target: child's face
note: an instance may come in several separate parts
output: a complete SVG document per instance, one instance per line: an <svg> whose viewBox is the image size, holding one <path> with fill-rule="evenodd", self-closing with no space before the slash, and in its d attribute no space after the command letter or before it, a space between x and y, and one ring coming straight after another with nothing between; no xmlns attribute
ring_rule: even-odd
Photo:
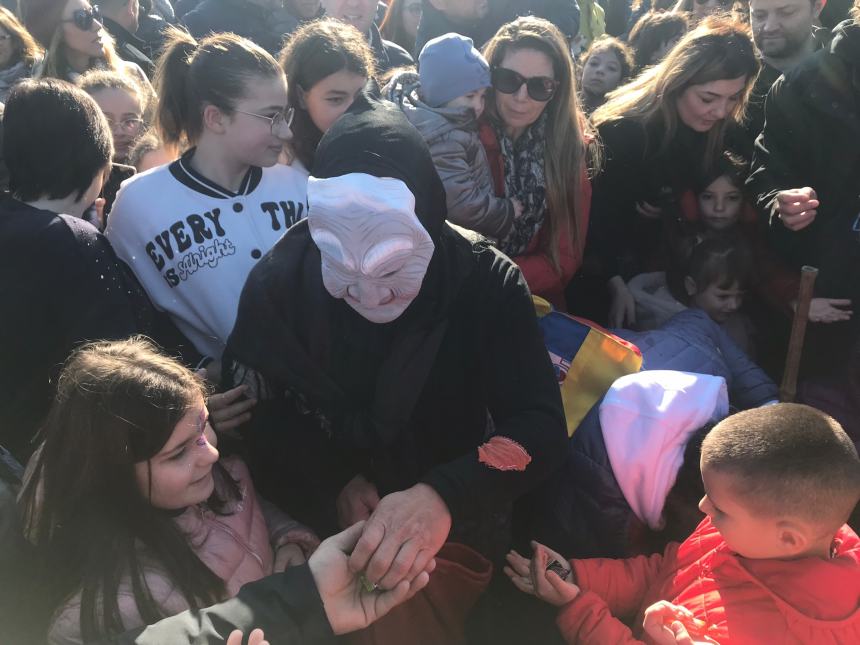
<svg viewBox="0 0 860 645"><path fill-rule="evenodd" d="M734 492L735 482L731 474L712 469L702 464L702 477L706 494L699 503L699 509L709 516L715 528L719 531L729 548L743 557L754 559L778 558L786 555L780 547L780 526L776 519L763 517L746 509L740 502Z"/></svg>
<svg viewBox="0 0 860 645"><path fill-rule="evenodd" d="M739 309L743 302L744 293L739 284L735 283L728 288L723 288L717 284L713 284L700 291L693 280L688 276L685 283L688 293L691 297L691 305L703 309L716 323L723 323L734 313Z"/></svg>
<svg viewBox="0 0 860 645"><path fill-rule="evenodd" d="M273 127L271 121L265 117L272 118L285 111L288 104L286 81L284 75L273 77L258 77L248 79L245 84L245 96L235 103L233 113L222 119L224 151L232 157L235 162L251 166L270 167L276 163L282 151L284 142L290 139L292 135L290 129L282 120Z"/></svg>
<svg viewBox="0 0 860 645"><path fill-rule="evenodd" d="M589 55L582 72L582 86L584 90L595 96L603 96L617 87L621 81L621 64L615 53L610 50L598 50Z"/></svg>
<svg viewBox="0 0 860 645"><path fill-rule="evenodd" d="M141 492L154 507L167 510L178 510L201 503L209 498L215 488L211 470L219 455L214 432L208 421L208 412L201 398L198 405L193 406L181 419L160 452L147 461L135 464L136 478Z"/></svg>
<svg viewBox="0 0 860 645"><path fill-rule="evenodd" d="M140 101L137 96L130 94L126 90L111 88L106 88L93 93L92 96L103 112L111 128L114 145L114 159L120 163L128 157L129 148L141 133L143 126L142 115L143 111Z"/></svg>
<svg viewBox="0 0 860 645"><path fill-rule="evenodd" d="M367 82L367 78L359 74L343 69L320 80L308 90L300 90L300 107L307 111L311 120L322 133L326 132L340 116L344 114L352 104Z"/></svg>
<svg viewBox="0 0 860 645"><path fill-rule="evenodd" d="M458 97L446 103L444 107L455 108L471 108L474 112L477 119L481 116L485 107L485 103L486 87Z"/></svg>
<svg viewBox="0 0 860 645"><path fill-rule="evenodd" d="M738 220L740 213L743 199L741 191L725 176L720 176L698 195L699 210L704 224L710 230L724 230L734 225Z"/></svg>

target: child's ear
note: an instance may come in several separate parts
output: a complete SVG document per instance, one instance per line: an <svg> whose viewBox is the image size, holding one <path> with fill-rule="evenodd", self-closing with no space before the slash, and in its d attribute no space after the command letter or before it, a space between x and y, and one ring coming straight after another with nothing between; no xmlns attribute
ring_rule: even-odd
<svg viewBox="0 0 860 645"><path fill-rule="evenodd" d="M697 292L697 287L695 282L691 276L686 276L684 279L684 287L685 291L688 296L694 296Z"/></svg>
<svg viewBox="0 0 860 645"><path fill-rule="evenodd" d="M810 546L810 541L808 533L803 526L791 521L780 521L778 527L778 538L782 552L789 556L802 553Z"/></svg>
<svg viewBox="0 0 860 645"><path fill-rule="evenodd" d="M204 127L218 134L223 134L226 129L226 115L216 106L209 104L205 106L202 114Z"/></svg>

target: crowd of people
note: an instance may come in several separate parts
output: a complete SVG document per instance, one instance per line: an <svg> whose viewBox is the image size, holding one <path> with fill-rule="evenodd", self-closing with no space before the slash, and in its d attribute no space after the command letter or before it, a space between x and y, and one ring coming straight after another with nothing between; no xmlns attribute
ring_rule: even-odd
<svg viewBox="0 0 860 645"><path fill-rule="evenodd" d="M102 0L4 0L0 13L0 365L0 641L12 643L420 643L860 643L860 327L853 311L860 289L860 0L613 0ZM561 315L566 356L547 336L550 310ZM812 292L800 274L817 269Z"/></svg>

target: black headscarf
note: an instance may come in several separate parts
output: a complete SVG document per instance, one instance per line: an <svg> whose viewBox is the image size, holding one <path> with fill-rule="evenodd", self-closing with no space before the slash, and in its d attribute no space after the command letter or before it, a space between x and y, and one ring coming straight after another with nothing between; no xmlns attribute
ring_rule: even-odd
<svg viewBox="0 0 860 645"><path fill-rule="evenodd" d="M319 418L334 439L346 450L362 452L377 461L378 450L408 432L408 422L444 338L450 308L471 266L471 245L447 226L445 192L423 138L395 106L362 97L324 136L317 151L312 173L316 178L331 178L354 172L403 180L415 197L417 217L433 239L435 249L418 296L397 320L384 324L368 322L343 301L330 297L322 282L320 253L312 240L306 220L296 224L254 268L244 288L235 325L228 342L225 364L249 367L261 375L271 389L296 394Z"/></svg>

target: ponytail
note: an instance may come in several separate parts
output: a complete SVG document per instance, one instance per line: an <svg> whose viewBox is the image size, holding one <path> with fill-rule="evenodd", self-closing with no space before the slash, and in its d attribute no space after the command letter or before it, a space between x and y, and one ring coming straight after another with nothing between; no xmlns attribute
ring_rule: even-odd
<svg viewBox="0 0 860 645"><path fill-rule="evenodd" d="M248 78L276 78L284 74L276 60L267 52L251 41L231 33L221 33L209 36L198 42L186 32L171 27L163 53L159 59L155 75L155 87L159 98L155 122L162 141L168 145L192 146L196 143L203 131L203 110L206 105L213 105L229 115L234 109L235 103L243 99Z"/></svg>

